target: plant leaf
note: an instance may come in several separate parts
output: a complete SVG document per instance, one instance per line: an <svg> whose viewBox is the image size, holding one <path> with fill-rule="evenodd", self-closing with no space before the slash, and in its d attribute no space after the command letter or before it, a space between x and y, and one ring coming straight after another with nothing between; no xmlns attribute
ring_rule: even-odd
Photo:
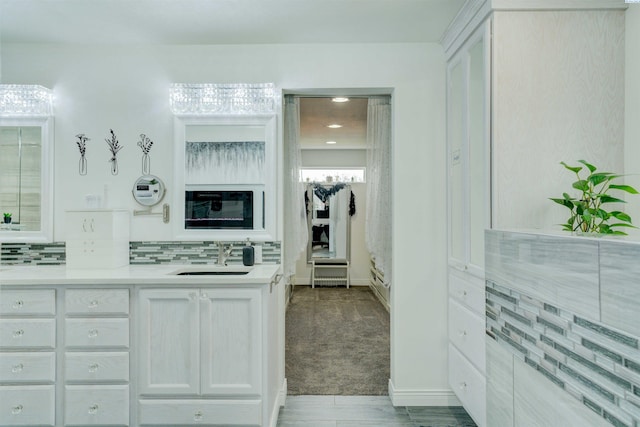
<svg viewBox="0 0 640 427"><path fill-rule="evenodd" d="M623 191L633 194L639 194L637 190L634 188L628 185L622 185L610 184L609 188L613 189L617 189Z"/></svg>
<svg viewBox="0 0 640 427"><path fill-rule="evenodd" d="M623 212L617 211L612 211L611 213L610 211L610 215L621 221L624 221L630 223L632 222L631 217L627 214Z"/></svg>
<svg viewBox="0 0 640 427"><path fill-rule="evenodd" d="M597 169L596 167L588 163L584 160L580 160L577 162L584 164L590 171L592 173Z"/></svg>
<svg viewBox="0 0 640 427"><path fill-rule="evenodd" d="M589 189L588 181L586 180L581 180L577 181L572 184L573 188L577 189L584 192L588 191Z"/></svg>
<svg viewBox="0 0 640 427"><path fill-rule="evenodd" d="M574 206L573 207L573 203L570 200L554 198L551 198L549 199L572 210Z"/></svg>
<svg viewBox="0 0 640 427"><path fill-rule="evenodd" d="M601 204L608 203L626 203L624 200L617 198L604 194L600 195Z"/></svg>
<svg viewBox="0 0 640 427"><path fill-rule="evenodd" d="M639 228L630 224L624 223L615 223L608 226L613 227L622 227L635 228Z"/></svg>
<svg viewBox="0 0 640 427"><path fill-rule="evenodd" d="M611 180L613 178L612 174L608 173L604 172L606 173L599 173L593 174L588 177L588 181L592 183L595 187L603 182Z"/></svg>
<svg viewBox="0 0 640 427"><path fill-rule="evenodd" d="M577 174L579 172L582 170L582 167L578 166L574 167L569 166L564 162L560 162L565 168L572 171Z"/></svg>

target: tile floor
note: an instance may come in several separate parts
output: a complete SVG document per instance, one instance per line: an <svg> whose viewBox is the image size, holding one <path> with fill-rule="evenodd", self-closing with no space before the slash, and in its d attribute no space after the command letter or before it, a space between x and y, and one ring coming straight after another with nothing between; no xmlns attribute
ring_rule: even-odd
<svg viewBox="0 0 640 427"><path fill-rule="evenodd" d="M463 408L459 407L393 407L388 396L288 396L284 407L280 409L278 427L418 427L476 427L476 425Z"/></svg>

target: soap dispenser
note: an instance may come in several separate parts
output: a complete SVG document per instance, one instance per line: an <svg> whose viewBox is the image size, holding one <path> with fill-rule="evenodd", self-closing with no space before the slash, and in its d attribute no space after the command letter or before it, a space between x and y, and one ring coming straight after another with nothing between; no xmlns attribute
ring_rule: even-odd
<svg viewBox="0 0 640 427"><path fill-rule="evenodd" d="M254 249L248 237L246 243L246 244L243 248L242 255L243 265L246 266L253 266L254 264Z"/></svg>

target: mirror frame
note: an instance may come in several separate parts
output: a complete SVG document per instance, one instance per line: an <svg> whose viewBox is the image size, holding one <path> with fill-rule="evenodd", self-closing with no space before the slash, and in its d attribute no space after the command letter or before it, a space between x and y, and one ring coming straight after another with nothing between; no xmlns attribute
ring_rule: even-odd
<svg viewBox="0 0 640 427"><path fill-rule="evenodd" d="M306 251L307 259L307 264L312 264L314 259L322 260L341 259L345 259L350 262L351 260L351 225L352 219L348 214L348 210L346 210L347 215L346 230L346 258L323 258L319 257L315 258L313 256L312 226L313 218L313 183L306 184L305 190L309 197L309 205L310 203L312 208L306 207L307 215L307 226L309 238L307 240L307 247ZM347 183L345 189L352 191L351 185ZM325 183L327 185L331 185L334 183ZM315 183L320 185L324 184L322 183Z"/></svg>
<svg viewBox="0 0 640 427"><path fill-rule="evenodd" d="M40 230L36 231L0 231L0 243L48 243L53 242L53 220L54 164L54 130L53 117L0 117L0 126L36 126L41 128L41 180L40 184L41 194L41 204L40 209L41 223Z"/></svg>
<svg viewBox="0 0 640 427"><path fill-rule="evenodd" d="M248 238L252 241L277 241L277 235L277 163L276 159L277 151L277 136L276 131L277 115L273 114L266 115L226 116L201 116L187 115L174 117L174 191L173 201L175 208L173 232L175 240L198 240L243 241ZM188 230L184 228L185 178L185 154L186 130L189 125L232 126L264 126L265 154L265 228L258 230L226 230L222 229L200 230Z"/></svg>

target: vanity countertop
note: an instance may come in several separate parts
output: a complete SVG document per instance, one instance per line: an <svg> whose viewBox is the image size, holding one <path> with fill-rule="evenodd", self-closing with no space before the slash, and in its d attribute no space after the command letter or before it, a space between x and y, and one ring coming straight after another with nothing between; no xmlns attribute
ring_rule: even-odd
<svg viewBox="0 0 640 427"><path fill-rule="evenodd" d="M243 275L188 275L184 276L176 275L178 271L210 268L219 269L250 268L239 265L230 265L226 267L218 267L214 265L154 264L156 265L131 265L110 269L71 269L63 265L53 266L46 266L38 265L24 266L4 265L0 266L0 286L31 285L56 285L60 284L75 285L128 285L132 284L155 285L183 285L187 286L219 284L223 285L238 284L269 284L280 271L280 265L274 264L266 264L254 265L248 273Z"/></svg>

